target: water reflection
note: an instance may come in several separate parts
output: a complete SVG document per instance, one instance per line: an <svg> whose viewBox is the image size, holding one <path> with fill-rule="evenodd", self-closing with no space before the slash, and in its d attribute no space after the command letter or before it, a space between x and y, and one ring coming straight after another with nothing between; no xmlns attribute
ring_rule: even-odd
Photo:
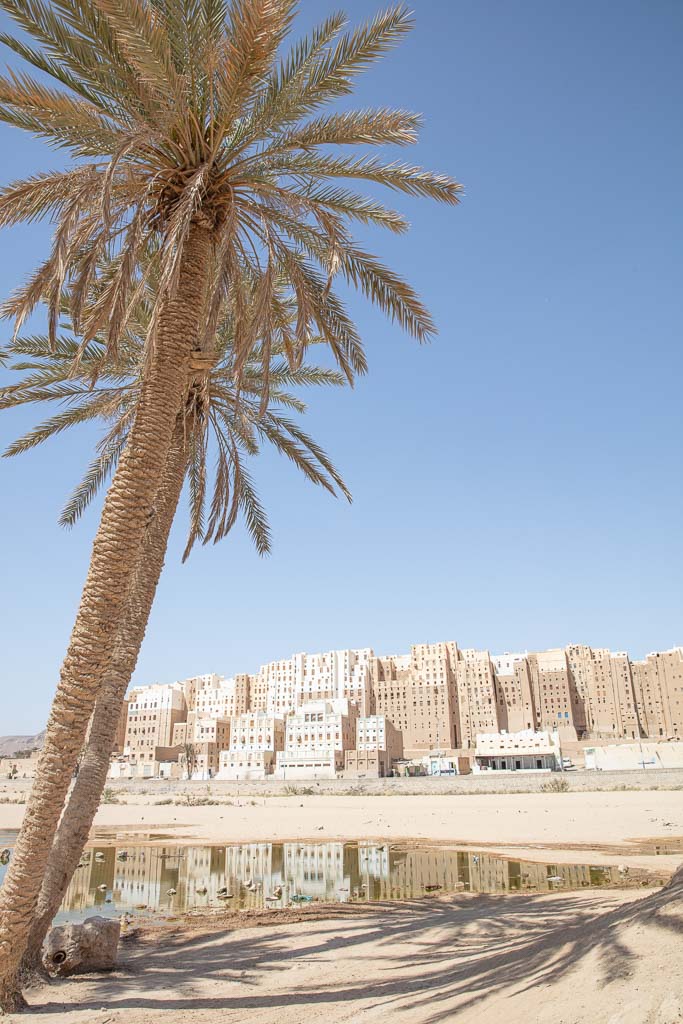
<svg viewBox="0 0 683 1024"><path fill-rule="evenodd" d="M616 868L506 860L488 853L439 849L410 849L379 843L252 843L219 847L151 846L100 847L86 850L68 890L59 919L79 920L93 911L106 914L135 913L144 910L170 914L196 908L224 905L232 909L281 907L317 900L335 901L394 900L422 897L431 893L462 891L492 893L515 891L543 892L613 884L619 880Z"/></svg>

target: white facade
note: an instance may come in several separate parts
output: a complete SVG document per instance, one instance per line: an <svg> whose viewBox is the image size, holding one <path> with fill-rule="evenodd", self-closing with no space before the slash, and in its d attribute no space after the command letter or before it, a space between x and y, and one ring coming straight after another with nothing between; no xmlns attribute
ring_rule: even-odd
<svg viewBox="0 0 683 1024"><path fill-rule="evenodd" d="M356 710L347 699L313 701L305 704L287 718L285 748L288 752L309 750L313 752L324 750L334 750L342 752L354 747Z"/></svg>
<svg viewBox="0 0 683 1024"><path fill-rule="evenodd" d="M128 703L128 710L140 713L155 710L185 710L186 704L182 685L177 683L170 684L154 684L133 689L130 693Z"/></svg>
<svg viewBox="0 0 683 1024"><path fill-rule="evenodd" d="M303 664L306 654L297 654L288 659L284 659L261 666L258 675L258 687L265 695L266 710L270 713L284 716L297 707L297 681L303 677Z"/></svg>
<svg viewBox="0 0 683 1024"><path fill-rule="evenodd" d="M222 780L260 780L273 773L276 755L272 750L255 751L233 750L228 750L220 752L219 759L219 768L216 778Z"/></svg>
<svg viewBox="0 0 683 1024"><path fill-rule="evenodd" d="M517 665L526 662L527 657L527 653L507 653L500 655L493 655L490 660L493 665L496 676L502 675L507 676L514 675Z"/></svg>
<svg viewBox="0 0 683 1024"><path fill-rule="evenodd" d="M296 780L336 778L338 772L342 770L344 766L343 753L340 759L338 751L328 749L315 752L311 751L286 751L277 753L275 777L284 780Z"/></svg>
<svg viewBox="0 0 683 1024"><path fill-rule="evenodd" d="M385 715L372 715L368 716L360 716L356 721L356 727L355 750L359 752L385 751L388 756L388 766L389 770L393 760L400 758L403 754L403 747L401 734Z"/></svg>
<svg viewBox="0 0 683 1024"><path fill-rule="evenodd" d="M285 729L284 718L267 712L247 712L233 718L230 745L230 751L237 752L276 751L284 748Z"/></svg>
<svg viewBox="0 0 683 1024"><path fill-rule="evenodd" d="M563 763L558 732L524 730L519 732L478 734L476 738L475 762L473 766L474 773L483 770L514 771L545 771L559 769Z"/></svg>
<svg viewBox="0 0 683 1024"><path fill-rule="evenodd" d="M201 717L197 717L194 722L193 737L188 737L188 741L196 744L211 743L217 744L219 750L229 748L231 733L231 719L223 716L212 716L202 713Z"/></svg>
<svg viewBox="0 0 683 1024"><path fill-rule="evenodd" d="M350 649L313 654L299 653L288 659L269 663L261 667L255 688L265 696L265 707L272 714L285 715L297 710L304 704L316 700L330 700L345 699L353 701L362 713L369 709L370 689L370 663L374 653L370 648L356 650Z"/></svg>
<svg viewBox="0 0 683 1024"><path fill-rule="evenodd" d="M213 674L209 674L188 680L191 690L191 694L188 698L188 707L202 717L215 717L230 718L239 713L246 708L247 695L244 691L244 677L234 677L226 678Z"/></svg>
<svg viewBox="0 0 683 1024"><path fill-rule="evenodd" d="M348 700L343 698L329 701L323 700L308 702L288 716L286 724L285 749L277 754L277 773L279 777L306 777L305 772L310 777L332 777L344 768L344 751L354 748L357 708Z"/></svg>
<svg viewBox="0 0 683 1024"><path fill-rule="evenodd" d="M356 726L356 750L363 751L387 750L387 718L381 714L372 716L362 716L357 719Z"/></svg>
<svg viewBox="0 0 683 1024"><path fill-rule="evenodd" d="M232 729L229 749L220 753L218 778L234 780L261 779L272 773L274 768L276 752L284 748L285 726L283 718L263 711L253 711L244 713L232 719Z"/></svg>
<svg viewBox="0 0 683 1024"><path fill-rule="evenodd" d="M171 744L174 725L186 716L187 706L184 691L180 683L172 684L154 684L132 690L127 704L127 718L123 749L123 754L133 760L154 762L155 747L165 747Z"/></svg>

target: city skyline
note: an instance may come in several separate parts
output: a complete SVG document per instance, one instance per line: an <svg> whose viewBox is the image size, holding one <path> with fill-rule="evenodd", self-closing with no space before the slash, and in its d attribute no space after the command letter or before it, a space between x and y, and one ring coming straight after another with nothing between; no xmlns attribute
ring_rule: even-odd
<svg viewBox="0 0 683 1024"><path fill-rule="evenodd" d="M334 653L355 652L369 652L374 661L383 662L409 657L405 644L402 650L397 649L390 653L379 654L373 645L352 647L334 647L321 652L295 651L290 655L261 662L253 671L216 670L216 666L200 672L175 673L164 679L159 677L144 681L134 678L129 686L128 693L156 686L168 686L191 679L205 679L211 677L218 679L256 680L267 670L298 658L322 658ZM673 643L658 650L654 649L647 651L640 657L634 657L628 649L617 650L603 645L580 644L570 643L558 646L534 650L519 647L515 650L497 651L491 647L467 647L455 642L455 647L461 652L471 652L478 655L486 654L498 675L503 675L501 670L504 659L531 656L559 651L565 652L583 649L598 652L607 652L613 657L625 656L630 664L645 664L648 658L673 651L683 650L683 644ZM45 725L39 723L32 731L12 727L12 722L3 722L2 736L38 734ZM418 648L432 648L443 645L445 641L428 641L420 644L407 644L408 651ZM283 709L272 709L277 712Z"/></svg>
<svg viewBox="0 0 683 1024"><path fill-rule="evenodd" d="M157 776L198 778L298 778L337 777L340 771L386 777L400 758L475 751L484 739L500 743L503 735L513 736L518 753L525 746L538 750L536 768L542 767L554 734L558 746L582 741L679 740L683 737L683 646L649 654L643 661L631 661L626 654L578 644L542 651L491 656L489 652L463 648L453 641L412 645L408 653L379 658L371 648L302 653L262 665L257 673L220 676L215 673L133 688L122 705L110 777Z"/></svg>
<svg viewBox="0 0 683 1024"><path fill-rule="evenodd" d="M170 683L183 679L217 674L230 676L256 675L262 667L300 655L313 655L337 651L357 651L369 649L373 651L373 655L381 659L404 656L412 646L433 646L443 642L437 639L429 639L401 645L393 650L379 652L379 648L372 644L330 647L320 652L301 649L294 650L290 649L290 653L281 657L261 660L251 669L243 667L239 670L230 670L218 671L215 667L193 672L171 675L165 678L155 677L145 681L135 678L128 689L137 689L150 685ZM625 654L631 662L644 660L650 655L683 647L683 637L680 644L675 640L664 647L643 650L642 654L636 655L628 648L618 648L603 644L578 644L574 641L541 648L534 648L518 646L507 650L500 650L491 645L482 647L457 643L460 650L473 650L487 653L493 661L507 656L524 655L553 650L566 650L575 646L584 646L594 650L607 650L616 655Z"/></svg>

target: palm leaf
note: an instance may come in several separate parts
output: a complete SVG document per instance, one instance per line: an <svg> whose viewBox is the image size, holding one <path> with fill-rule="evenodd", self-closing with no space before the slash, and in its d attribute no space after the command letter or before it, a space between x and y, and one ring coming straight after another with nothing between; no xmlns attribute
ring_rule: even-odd
<svg viewBox="0 0 683 1024"><path fill-rule="evenodd" d="M127 440L126 424L118 422L104 444L100 446L100 452L88 467L82 479L70 496L59 517L59 524L64 527L73 527L106 482L113 475Z"/></svg>

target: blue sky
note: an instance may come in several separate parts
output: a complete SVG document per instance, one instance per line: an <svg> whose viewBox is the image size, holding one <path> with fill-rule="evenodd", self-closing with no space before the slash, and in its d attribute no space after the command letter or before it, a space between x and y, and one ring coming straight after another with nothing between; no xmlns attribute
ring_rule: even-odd
<svg viewBox="0 0 683 1024"><path fill-rule="evenodd" d="M582 643L628 650L635 656L683 642L681 315L683 145L681 135L683 7L674 0L577 1L415 0L416 29L406 43L360 82L359 105L391 103L425 112L421 144L407 156L464 182L466 198L456 211L396 199L414 226L404 239L374 234L374 249L418 286L441 329L431 346L419 348L358 299L351 304L366 340L371 371L355 390L319 395L312 401L307 426L332 454L355 494L352 507L315 491L278 458L263 456L252 467L273 526L274 554L259 560L242 531L180 565L185 515L179 521L134 681L172 680L192 673L254 671L260 663L298 651L371 645L379 654L406 650L410 643L447 639L496 652ZM0 734L38 729L45 720L74 617L98 517L95 510L71 533L56 526L58 511L89 456L93 437L84 431L21 458L0 462L3 591ZM2 294L18 283L46 249L47 229L31 226L0 235ZM15 130L0 125L3 182L56 164L55 154ZM0 415L2 447L36 417L24 412ZM339 6L325 0L302 0L302 29ZM355 21L374 9L367 0L343 5Z"/></svg>

